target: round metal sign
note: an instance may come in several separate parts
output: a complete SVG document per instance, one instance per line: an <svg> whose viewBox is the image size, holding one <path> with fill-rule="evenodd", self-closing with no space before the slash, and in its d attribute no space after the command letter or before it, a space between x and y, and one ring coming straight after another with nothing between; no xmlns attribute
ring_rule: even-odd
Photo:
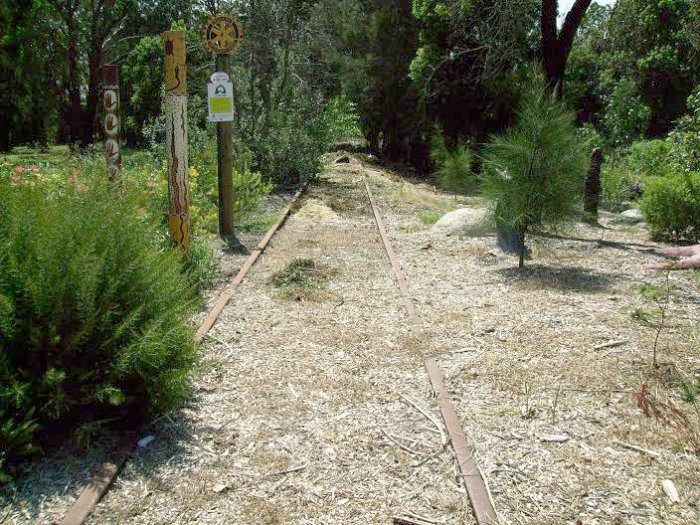
<svg viewBox="0 0 700 525"><path fill-rule="evenodd" d="M208 19L202 29L202 35L205 46L210 52L218 54L226 54L231 53L238 48L243 38L243 29L241 24L234 16L222 14L217 14Z"/></svg>

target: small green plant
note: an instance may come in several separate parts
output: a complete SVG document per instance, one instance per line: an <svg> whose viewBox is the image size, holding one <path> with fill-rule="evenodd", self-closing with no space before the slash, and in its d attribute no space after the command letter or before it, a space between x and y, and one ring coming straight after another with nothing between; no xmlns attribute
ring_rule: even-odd
<svg viewBox="0 0 700 525"><path fill-rule="evenodd" d="M553 398L550 406L550 410L552 418L552 424L556 423L559 406L563 395L563 391L561 385L558 385Z"/></svg>
<svg viewBox="0 0 700 525"><path fill-rule="evenodd" d="M424 225L431 226L435 224L439 221L442 216L441 214L433 211L422 211L419 215L420 220Z"/></svg>
<svg viewBox="0 0 700 525"><path fill-rule="evenodd" d="M525 419L530 419L534 418L537 414L537 408L531 403L532 389L532 385L528 381L524 381L523 388L524 404L520 408L520 412L521 416Z"/></svg>
<svg viewBox="0 0 700 525"><path fill-rule="evenodd" d="M322 300L330 296L326 290L330 272L319 267L313 259L295 258L282 270L274 274L271 281L274 286L280 289L280 295L284 298L289 298L299 301L309 301Z"/></svg>
<svg viewBox="0 0 700 525"><path fill-rule="evenodd" d="M700 173L689 172L666 177L653 177L648 180L641 203L641 210L644 215L650 231L657 238L678 241L688 241L695 242L700 240Z"/></svg>
<svg viewBox="0 0 700 525"><path fill-rule="evenodd" d="M455 194L471 191L476 188L476 179L472 172L474 156L470 147L467 143L460 140L454 148L448 148L443 135L438 128L433 135L430 153L431 158L436 165L435 176L442 188Z"/></svg>
<svg viewBox="0 0 700 525"><path fill-rule="evenodd" d="M490 140L484 151L482 193L492 204L492 211L496 224L518 236L521 244L519 267L524 267L526 235L549 226L554 226L580 214L582 195L582 182L588 169L590 149L587 144L582 144L574 126L575 116L547 89L544 75L538 70L533 70L525 88L515 127L504 134Z"/></svg>
<svg viewBox="0 0 700 525"><path fill-rule="evenodd" d="M681 388L684 400L689 403L697 403L700 399L700 377L695 377L694 379L686 380L681 381Z"/></svg>
<svg viewBox="0 0 700 525"><path fill-rule="evenodd" d="M658 315L641 308L636 308L632 313L632 318L641 324L656 329L655 338L652 351L652 364L654 368L658 368L658 345L661 334L664 328L669 304L674 288L670 282L670 269L666 273L665 287L662 287L646 284L639 286L638 291L649 302L654 303L658 311Z"/></svg>

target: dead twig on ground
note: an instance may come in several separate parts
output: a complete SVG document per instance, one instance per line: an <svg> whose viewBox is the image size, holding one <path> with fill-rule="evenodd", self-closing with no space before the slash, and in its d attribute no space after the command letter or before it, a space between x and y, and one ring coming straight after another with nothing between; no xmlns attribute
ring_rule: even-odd
<svg viewBox="0 0 700 525"><path fill-rule="evenodd" d="M660 458L661 454L647 449L630 444L615 440L612 442L624 448L645 454L651 456L655 458Z"/></svg>
<svg viewBox="0 0 700 525"><path fill-rule="evenodd" d="M402 394L398 393L399 396L410 405L417 410L433 424L438 430L440 434L441 438L441 446L444 447L448 443L446 435L440 424L430 415L426 411L420 407L414 402Z"/></svg>
<svg viewBox="0 0 700 525"><path fill-rule="evenodd" d="M383 429L381 429L382 434L387 438L393 443L400 447L403 450L413 455L418 455L420 454L416 451L407 446L405 446Z"/></svg>
<svg viewBox="0 0 700 525"><path fill-rule="evenodd" d="M592 349L596 351L609 348L613 348L621 346L627 343L629 341L627 340L621 340L617 341L614 341L595 346L595 347Z"/></svg>

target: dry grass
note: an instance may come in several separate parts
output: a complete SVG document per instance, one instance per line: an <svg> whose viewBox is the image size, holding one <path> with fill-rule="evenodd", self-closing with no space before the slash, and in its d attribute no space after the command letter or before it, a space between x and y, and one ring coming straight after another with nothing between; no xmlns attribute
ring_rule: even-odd
<svg viewBox="0 0 700 525"><path fill-rule="evenodd" d="M422 365L423 356L436 356L505 525L618 524L687 524L700 522L700 461L694 449L698 420L696 406L683 400L682 383L700 374L700 353L697 340L700 297L697 283L684 274L673 274L674 297L669 301L666 326L659 338L661 368L652 370L650 361L657 328L638 324L629 313L650 307L639 286L663 287L663 276L643 273L654 246L643 230L619 227L603 212L603 229L581 224L544 240L523 272L514 271L516 260L495 255L492 237L459 239L413 228L420 210L448 211L455 205L452 196L404 181L387 171L368 165L366 173L378 197L392 239L425 324L421 331L411 330L362 189L362 167L355 163L335 166L311 196L324 212L292 217L248 278L215 329L213 344L205 350L214 363L200 378L195 396L182 410L158 422L155 441L133 457L89 524L385 524L402 512L425 516L442 524L473 523L451 450L440 450L439 434L428 420L399 396L406 395L437 418L438 411ZM333 269L324 284L337 301L288 301L270 279L297 258L306 260L302 274ZM25 505L8 523L25 524L60 519L60 515ZM671 479L681 494L681 503L671 505L660 487L663 479ZM51 498L53 509L71 502L76 487ZM545 441L551 435L567 435L563 443Z"/></svg>
<svg viewBox="0 0 700 525"><path fill-rule="evenodd" d="M695 450L698 426L698 407L683 400L681 378L700 374L700 351L693 333L699 333L700 295L689 274L672 274L672 285L679 289L671 300L659 342L661 370L651 368L651 354L657 331L656 313L647 327L633 320L630 311L656 308L639 291L664 288L665 276L645 272L643 267L654 260L652 252L656 246L642 229L617 226L610 214L602 213L603 228L581 224L540 240L524 271L517 271L515 259L492 255L495 238L457 239L428 231L405 234L402 227L413 223L414 209L386 190L382 198L390 233L427 327L425 350L437 356L467 430L476 443L480 461L504 524L687 524L700 522L700 459ZM671 479L681 494L680 504L670 504L660 485L663 479ZM638 394L646 383L646 399L661 412L648 417L638 405ZM541 441L547 435L567 435L569 440L560 444ZM654 456L621 446L619 442L651 451ZM621 341L620 345L600 346Z"/></svg>

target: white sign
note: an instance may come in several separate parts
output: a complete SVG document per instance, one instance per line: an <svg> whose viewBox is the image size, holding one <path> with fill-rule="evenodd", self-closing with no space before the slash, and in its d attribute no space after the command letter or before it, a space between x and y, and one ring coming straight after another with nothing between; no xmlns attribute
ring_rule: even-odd
<svg viewBox="0 0 700 525"><path fill-rule="evenodd" d="M215 72L211 78L211 83L207 84L208 92L208 104L209 112L208 121L213 122L232 122L234 119L233 96L233 86L227 74L223 72Z"/></svg>

